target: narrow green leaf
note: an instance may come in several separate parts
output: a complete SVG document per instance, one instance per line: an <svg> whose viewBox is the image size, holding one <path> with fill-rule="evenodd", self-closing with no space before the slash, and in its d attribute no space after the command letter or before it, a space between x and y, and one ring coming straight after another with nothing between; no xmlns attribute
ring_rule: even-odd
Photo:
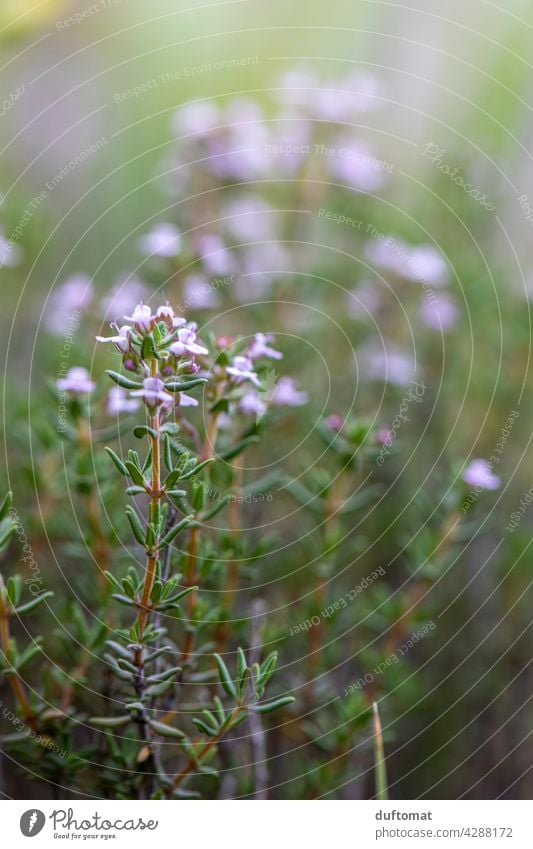
<svg viewBox="0 0 533 849"><path fill-rule="evenodd" d="M155 732L161 736L174 738L177 739L181 739L186 736L182 731L174 727L161 722L155 720L149 719L148 721L150 726Z"/></svg>
<svg viewBox="0 0 533 849"><path fill-rule="evenodd" d="M145 534L143 528L136 512L130 505L126 505L125 511L133 533L136 539L141 545L145 546Z"/></svg>
<svg viewBox="0 0 533 849"><path fill-rule="evenodd" d="M140 486L145 487L145 482L142 474L139 468L132 462L128 460L125 464L128 474L136 485Z"/></svg>
<svg viewBox="0 0 533 849"><path fill-rule="evenodd" d="M189 381L169 381L165 383L165 389L169 391L174 393L182 391L187 391L197 386L204 384L208 382L206 378L195 378Z"/></svg>
<svg viewBox="0 0 533 849"><path fill-rule="evenodd" d="M31 601L15 609L18 614L24 614L30 612L43 602L47 598L53 596L53 591L47 591L38 596Z"/></svg>
<svg viewBox="0 0 533 849"><path fill-rule="evenodd" d="M196 717L192 719L193 724L200 730L208 736L213 737L218 733L217 729L213 729L200 719Z"/></svg>
<svg viewBox="0 0 533 849"><path fill-rule="evenodd" d="M137 389L141 387L141 384L121 374L111 370L106 370L106 374L117 384L123 388L130 389Z"/></svg>
<svg viewBox="0 0 533 849"><path fill-rule="evenodd" d="M286 696L288 697L281 697L277 699L257 705L252 706L253 711L260 714L266 714L271 712L282 707L290 704L295 701L294 697Z"/></svg>
<svg viewBox="0 0 533 849"><path fill-rule="evenodd" d="M161 549L169 545L179 532L190 525L192 520L192 516L187 516L176 525L162 538L159 544L158 548Z"/></svg>
<svg viewBox="0 0 533 849"><path fill-rule="evenodd" d="M218 654L214 654L214 658L217 666L220 682L226 693L234 698L237 698L237 692L235 684L231 677L228 669L222 657Z"/></svg>
<svg viewBox="0 0 533 849"><path fill-rule="evenodd" d="M147 490L144 486L143 486L134 485L127 488L126 491L127 494L133 496L141 494L146 494Z"/></svg>
<svg viewBox="0 0 533 849"><path fill-rule="evenodd" d="M218 456L220 459L228 461L234 459L248 447L253 444L258 443L260 438L254 435L253 436L249 436L241 440L233 446L223 451L219 452Z"/></svg>
<svg viewBox="0 0 533 849"><path fill-rule="evenodd" d="M148 435L154 438L158 437L157 436L157 431L147 425L141 425L134 427L133 432L136 438L141 439Z"/></svg>
<svg viewBox="0 0 533 849"><path fill-rule="evenodd" d="M98 727L107 728L116 728L121 727L127 724L131 721L131 717L128 715L118 717L92 717L87 721L91 724Z"/></svg>
<svg viewBox="0 0 533 849"><path fill-rule="evenodd" d="M388 800L388 793L386 763L384 749L382 729L377 702L373 702L373 709L374 747L375 773L375 782L376 798L380 800Z"/></svg>

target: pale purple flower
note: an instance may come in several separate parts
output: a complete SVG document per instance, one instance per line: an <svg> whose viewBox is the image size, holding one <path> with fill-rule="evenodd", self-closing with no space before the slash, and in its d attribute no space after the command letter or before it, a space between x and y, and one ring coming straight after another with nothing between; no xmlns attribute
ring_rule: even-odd
<svg viewBox="0 0 533 849"><path fill-rule="evenodd" d="M160 378L154 377L149 377L144 380L142 389L131 391L131 396L142 398L145 403L150 407L157 407L162 405L169 406L174 404L174 399L172 395L165 390L165 384Z"/></svg>
<svg viewBox="0 0 533 849"><path fill-rule="evenodd" d="M262 108L257 101L251 98L239 96L232 99L228 104L225 111L225 116L229 124L238 123L252 123L257 124L263 120L263 112Z"/></svg>
<svg viewBox="0 0 533 849"><path fill-rule="evenodd" d="M271 397L271 404L278 406L300 406L308 403L308 393L297 389L292 378L285 375L279 379L274 388Z"/></svg>
<svg viewBox="0 0 533 849"><path fill-rule="evenodd" d="M268 343L274 340L273 334L256 333L252 342L247 349L247 354L252 360L264 357L279 360L283 358L283 354L269 346Z"/></svg>
<svg viewBox="0 0 533 849"><path fill-rule="evenodd" d="M119 386L114 386L109 391L107 396L106 409L110 415L117 415L121 413L125 413L132 412L138 409L139 403L136 399L129 397L126 391Z"/></svg>
<svg viewBox="0 0 533 849"><path fill-rule="evenodd" d="M183 282L184 305L189 308L202 309L210 309L215 307L219 304L219 299L213 287L203 275L198 274L188 275Z"/></svg>
<svg viewBox="0 0 533 849"><path fill-rule="evenodd" d="M373 345L368 345L361 349L361 364L363 377L372 380L385 381L392 384L400 386L408 385L414 377L414 364L411 358L401 351L393 347L384 350Z"/></svg>
<svg viewBox="0 0 533 849"><path fill-rule="evenodd" d="M252 390L250 390L243 395L238 404L238 409L246 415L254 415L260 418L266 412L267 406L260 397L258 393Z"/></svg>
<svg viewBox="0 0 533 849"><path fill-rule="evenodd" d="M318 87L313 93L309 101L309 106L314 115L322 120L330 122L344 122L350 119L354 111L354 99L351 93L342 87L342 84L332 81L325 87Z"/></svg>
<svg viewBox="0 0 533 849"><path fill-rule="evenodd" d="M172 224L164 222L156 225L149 233L142 236L138 241L138 245L143 253L150 256L159 256L167 258L175 257L179 253L181 242L181 236L178 230Z"/></svg>
<svg viewBox="0 0 533 849"><path fill-rule="evenodd" d="M15 266L21 262L23 254L20 247L10 240L6 239L0 231L0 267L4 266L9 267Z"/></svg>
<svg viewBox="0 0 533 849"><path fill-rule="evenodd" d="M190 396L183 392L178 392L179 400L179 407L195 407L199 405L198 400L191 396Z"/></svg>
<svg viewBox="0 0 533 849"><path fill-rule="evenodd" d="M196 342L196 326L191 323L185 327L180 328L177 333L177 340L170 345L170 350L175 356L180 357L187 353L194 355L208 355L208 349Z"/></svg>
<svg viewBox="0 0 533 849"><path fill-rule="evenodd" d="M500 486L501 480L498 476L494 475L488 462L483 459L473 459L463 472L462 476L464 481L470 486L483 489L492 490L497 490Z"/></svg>
<svg viewBox="0 0 533 849"><path fill-rule="evenodd" d="M227 230L238 239L247 241L270 240L275 236L275 221L271 207L259 198L253 195L247 195L231 200L226 206L224 212L224 223Z"/></svg>
<svg viewBox="0 0 533 849"><path fill-rule="evenodd" d="M314 95L314 89L317 84L317 78L312 68L305 67L297 67L283 73L280 77L278 82L279 88L275 89L275 94L278 100L292 107L298 106L303 107L307 106L310 100Z"/></svg>
<svg viewBox="0 0 533 849"><path fill-rule="evenodd" d="M328 159L332 176L342 182L358 190L372 192L381 188L385 182L385 177L382 164L364 144L354 142L347 138L340 138L337 143L335 156Z"/></svg>
<svg viewBox="0 0 533 849"><path fill-rule="evenodd" d="M122 275L118 280L108 294L103 298L101 302L104 318L109 315L113 318L124 315L132 311L137 304L146 296L146 286L137 278L131 278L126 275Z"/></svg>
<svg viewBox="0 0 533 849"><path fill-rule="evenodd" d="M237 277L233 291L240 302L249 302L253 297L260 298L267 292L275 277L285 273L290 269L290 257L286 249L277 242L267 242L243 248L240 252L243 276Z"/></svg>
<svg viewBox="0 0 533 849"><path fill-rule="evenodd" d="M416 280L425 282L431 285L440 286L446 284L449 274L449 267L446 261L438 249L431 245L423 245L411 249L408 265L409 275Z"/></svg>
<svg viewBox="0 0 533 849"><path fill-rule="evenodd" d="M64 334L69 324L78 313L89 306L93 298L93 290L91 280L87 275L80 273L70 277L59 286L52 294L48 302L44 318L45 327L54 334Z"/></svg>
<svg viewBox="0 0 533 849"><path fill-rule="evenodd" d="M263 176L268 172L269 162L267 147L269 140L268 132L259 115L253 115L247 107L240 116L236 112L232 126L226 128L225 137L210 141L209 148L212 157L208 163L212 172L220 178L226 179L249 180Z"/></svg>
<svg viewBox="0 0 533 849"><path fill-rule="evenodd" d="M152 328L156 320L157 316L152 314L150 306L146 304L141 303L136 305L131 316L124 316L126 320L133 322L137 330L141 333L148 333Z"/></svg>
<svg viewBox="0 0 533 849"><path fill-rule="evenodd" d="M452 329L456 323L458 318L458 309L451 297L444 294L440 294L431 299L425 298L420 309L420 313L422 320L428 327L445 332Z"/></svg>
<svg viewBox="0 0 533 849"><path fill-rule="evenodd" d="M348 76L344 85L350 89L353 99L353 104L357 112L370 111L380 107L379 94L379 84L375 77L364 73L357 73Z"/></svg>
<svg viewBox="0 0 533 849"><path fill-rule="evenodd" d="M347 302L347 312L352 318L359 319L367 318L377 312L381 304L380 295L377 286L365 280L358 288L353 290L348 293Z"/></svg>
<svg viewBox="0 0 533 849"><path fill-rule="evenodd" d="M386 444L387 442L391 440L391 431L385 427L380 427L376 432L375 436L375 440L377 444L382 446Z"/></svg>
<svg viewBox="0 0 533 849"><path fill-rule="evenodd" d="M255 385L259 387L261 386L259 379L253 368L252 360L248 357L240 355L234 357L232 360L232 365L226 367L227 373L234 377L239 383L249 379Z"/></svg>
<svg viewBox="0 0 533 849"><path fill-rule="evenodd" d="M120 327L114 322L110 325L118 331L115 335L110 337L96 336L96 340L104 343L108 342L114 344L120 352L125 352L129 350L131 343L132 328L128 325L124 325Z"/></svg>
<svg viewBox="0 0 533 849"><path fill-rule="evenodd" d="M309 123L301 121L284 120L282 115L280 120L276 126L272 138L272 147L268 151L272 167L283 174L289 176L298 171L306 159L310 157L313 151Z"/></svg>
<svg viewBox="0 0 533 849"><path fill-rule="evenodd" d="M368 260L382 268L386 269L403 276L407 276L408 273L407 264L410 254L409 246L401 240L391 236L381 238L377 237L365 245L365 255Z"/></svg>
<svg viewBox="0 0 533 849"><path fill-rule="evenodd" d="M226 247L223 241L219 236L212 234L207 234L199 238L197 242L197 250L204 266L208 272L214 275L224 275L229 274L233 271L235 264L232 254Z"/></svg>
<svg viewBox="0 0 533 849"><path fill-rule="evenodd" d="M335 432L340 432L343 428L344 423L342 417L338 413L334 413L327 416L325 420L326 426L331 430Z"/></svg>
<svg viewBox="0 0 533 849"><path fill-rule="evenodd" d="M174 329L181 327L186 323L186 319L175 315L173 308L168 304L158 307L156 315L158 320L164 321Z"/></svg>
<svg viewBox="0 0 533 849"><path fill-rule="evenodd" d="M449 268L447 263L440 252L432 245L411 246L399 239L392 236L381 238L377 237L366 245L365 252L367 258L376 264L410 280L435 286L440 286L446 283L449 273Z"/></svg>
<svg viewBox="0 0 533 849"><path fill-rule="evenodd" d="M68 392L74 395L82 395L92 392L95 388L96 384L90 380L89 373L87 369L83 367L71 367L68 371L65 377L57 380L56 384L58 389L63 392Z"/></svg>
<svg viewBox="0 0 533 849"><path fill-rule="evenodd" d="M176 134L193 135L203 136L210 133L220 122L220 115L218 110L212 103L206 102L191 102L185 104L178 109L173 118L172 125L173 129Z"/></svg>

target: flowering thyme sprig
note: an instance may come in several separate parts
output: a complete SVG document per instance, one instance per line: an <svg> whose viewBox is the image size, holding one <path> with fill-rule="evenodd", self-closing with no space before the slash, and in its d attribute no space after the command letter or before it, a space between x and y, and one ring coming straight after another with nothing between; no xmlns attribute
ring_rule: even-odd
<svg viewBox="0 0 533 849"><path fill-rule="evenodd" d="M203 557L197 541L201 525L226 504L225 500L213 507L205 506L206 488L198 476L214 459L218 420L221 410L237 410L235 400L246 391L246 383L262 387L254 362L264 356L278 359L282 356L267 344L272 338L259 333L242 353L230 357L223 354L214 369L207 366L208 349L197 337L197 326L176 315L168 303L153 312L149 305L141 303L125 319L129 324L113 324L113 336L96 338L112 345L122 358L123 371L106 371L116 386L111 400L117 411L132 411L134 404L142 403L146 410L146 422L133 428L133 435L148 442L145 459L132 449L124 460L108 447L107 452L119 472L128 479L127 494L149 498L146 519L131 505L126 506L126 515L135 540L144 548L146 560L145 574L140 580L133 566L122 581L108 571L107 576L115 591L113 598L136 611L135 621L129 631L119 632L126 646L110 640L106 659L119 678L130 683L136 696L126 707L129 712L117 717L92 717L94 726L118 728L134 720L142 744L136 760L148 766L143 794L152 795L154 787L147 773L156 774L171 795L178 794L178 786L192 773L194 745L169 721L175 713L166 711L163 723L154 714L154 700L183 679L183 674L190 671L192 640L203 614L196 612L196 559ZM165 637L166 629L162 627L162 614L178 609L181 600L186 598L189 623L182 651L178 653L180 667L165 668L162 654L177 650ZM178 738L187 756L192 758L176 782L163 774L154 737ZM253 709L244 702L245 693L226 683L225 691L238 702L206 744L200 744L199 762L211 751L218 739ZM206 385L209 422L203 448L195 427L184 417L184 411L199 404L192 391ZM171 562L170 544L188 527L189 531L184 577L169 574ZM179 442L177 436L189 437L192 432L199 449L196 457ZM219 456L229 458L244 449L250 440L239 438L233 447ZM229 677L224 666L217 660L218 676ZM272 708L290 703L292 696L276 701ZM268 658L264 684L274 668ZM154 673L146 669L156 660Z"/></svg>
<svg viewBox="0 0 533 849"><path fill-rule="evenodd" d="M131 323L118 328L118 334L108 338L97 337L98 341L112 343L121 353L128 376L109 370L108 375L120 388L129 390L130 398L143 400L147 410L147 425L135 428L135 435L147 438L149 446L147 458L142 467L136 452L130 452L128 460L124 462L108 449L115 464L133 482L127 492L132 495L146 493L150 498L146 531L143 529L138 515L132 507L127 509L127 516L136 539L146 548L146 569L141 592L134 600L137 609L136 638L141 642L144 636L152 607L152 596L158 570L159 555L191 521L191 515L168 524L167 512L162 510L162 500L166 497L174 507L180 496L174 486L184 470L179 465L174 469L171 448L171 435L176 427L171 419L176 407L198 403L185 392L207 382L205 377L194 377L184 380L182 376L195 374L199 368L195 357L208 355L208 349L196 341L196 326L175 315L171 305L162 305L153 314L149 305L141 303L135 307L131 316L124 317ZM166 451L167 478L162 480L162 447ZM195 463L194 471L200 471Z"/></svg>

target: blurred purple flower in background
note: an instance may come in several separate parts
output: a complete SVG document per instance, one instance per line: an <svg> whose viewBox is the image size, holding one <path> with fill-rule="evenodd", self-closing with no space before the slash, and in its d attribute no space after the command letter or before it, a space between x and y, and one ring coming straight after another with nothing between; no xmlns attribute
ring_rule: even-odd
<svg viewBox="0 0 533 849"><path fill-rule="evenodd" d="M175 257L179 253L181 242L181 235L175 226L169 223L163 222L154 226L151 231L141 237L138 241L139 248L145 255L152 256L159 256L167 258Z"/></svg>
<svg viewBox="0 0 533 849"><path fill-rule="evenodd" d="M22 251L20 247L4 237L3 233L0 230L0 267L10 267L15 266L21 262L23 255Z"/></svg>
<svg viewBox="0 0 533 849"><path fill-rule="evenodd" d="M358 288L347 293L346 304L347 312L352 318L361 319L367 318L377 312L381 302L380 295L377 286L365 280Z"/></svg>
<svg viewBox="0 0 533 849"><path fill-rule="evenodd" d="M275 222L272 207L255 195L247 194L231 200L224 208L224 227L236 238L248 241L263 240L272 240L275 236Z"/></svg>
<svg viewBox="0 0 533 849"><path fill-rule="evenodd" d="M361 374L368 379L382 381L400 386L408 385L414 377L415 372L413 360L398 348L390 347L385 350L377 347L374 342L362 347L360 351L360 357L362 365Z"/></svg>
<svg viewBox="0 0 533 849"><path fill-rule="evenodd" d="M240 411L247 415L263 416L267 408L266 404L262 401L258 393L252 390L245 393L238 403L238 407Z"/></svg>
<svg viewBox="0 0 533 849"><path fill-rule="evenodd" d="M421 319L428 327L445 332L453 329L457 321L459 313L456 305L452 298L445 294L440 294L432 298L425 298L421 305L420 310Z"/></svg>
<svg viewBox="0 0 533 849"><path fill-rule="evenodd" d="M268 343L274 340L273 334L256 333L252 342L248 347L247 352L251 359L257 359L262 357L266 357L279 360L283 358L283 354L269 346Z"/></svg>
<svg viewBox="0 0 533 849"><path fill-rule="evenodd" d="M261 386L259 379L253 368L253 364L251 359L245 356L235 356L232 360L232 364L226 367L226 371L240 383L246 380L250 380L255 385L259 387Z"/></svg>
<svg viewBox="0 0 533 849"><path fill-rule="evenodd" d="M224 275L229 274L235 269L235 261L231 251L227 249L223 241L218 235L212 234L206 234L199 237L197 241L196 246L199 256L205 268L210 274L217 275Z"/></svg>
<svg viewBox="0 0 533 849"><path fill-rule="evenodd" d="M53 292L46 307L44 318L44 325L48 331L57 335L66 334L68 324L72 322L77 313L88 307L92 301L94 296L91 280L87 275L80 273L70 277Z"/></svg>
<svg viewBox="0 0 533 849"><path fill-rule="evenodd" d="M205 135L212 131L220 122L220 115L219 111L215 105L209 102L190 102L183 105L176 111L172 121L172 128L176 135Z"/></svg>
<svg viewBox="0 0 533 849"><path fill-rule="evenodd" d="M70 393L74 395L81 395L91 393L95 388L95 383L90 380L89 373L87 369L83 367L71 367L68 371L65 377L57 380L56 384L58 389L61 391Z"/></svg>
<svg viewBox="0 0 533 849"><path fill-rule="evenodd" d="M137 304L146 296L147 292L146 287L138 278L129 276L125 273L117 281L111 290L101 301L101 306L104 318L110 316L114 319L132 311Z"/></svg>
<svg viewBox="0 0 533 849"><path fill-rule="evenodd" d="M211 284L208 282L207 278L200 274L195 274L187 276L183 281L183 287L184 305L186 308L199 309L206 309L215 308L219 303L219 299Z"/></svg>
<svg viewBox="0 0 533 849"><path fill-rule="evenodd" d="M123 388L116 386L110 389L107 396L106 407L107 412L111 415L117 415L121 413L133 412L139 408L139 401L129 397L127 392Z"/></svg>
<svg viewBox="0 0 533 849"><path fill-rule="evenodd" d="M492 469L486 460L477 458L471 461L462 474L463 480L470 486L490 490L497 490L501 484L501 479L492 473Z"/></svg>
<svg viewBox="0 0 533 849"><path fill-rule="evenodd" d="M336 141L336 155L328 159L332 176L358 190L371 192L379 189L385 184L386 180L382 164L373 154L370 148L360 143L355 143L348 138L344 137Z"/></svg>
<svg viewBox="0 0 533 849"><path fill-rule="evenodd" d="M431 245L422 245L411 249L409 268L413 270L415 280L421 279L429 284L437 286L443 285L447 282L449 274L449 268L448 264L438 249Z"/></svg>
<svg viewBox="0 0 533 849"><path fill-rule="evenodd" d="M300 406L305 405L308 401L308 393L297 389L292 378L287 376L282 376L276 384L272 392L271 399L271 403L276 406Z"/></svg>

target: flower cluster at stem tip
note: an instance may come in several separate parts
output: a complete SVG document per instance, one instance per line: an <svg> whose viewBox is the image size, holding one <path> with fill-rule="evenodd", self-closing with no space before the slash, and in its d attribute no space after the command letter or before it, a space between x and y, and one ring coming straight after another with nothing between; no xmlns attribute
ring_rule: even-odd
<svg viewBox="0 0 533 849"><path fill-rule="evenodd" d="M282 377L270 395L263 394L263 386L256 369L256 362L263 359L278 361L284 356L272 346L274 335L260 332L256 333L245 347L231 353L238 341L223 336L216 341L215 363L208 364L209 350L198 338L197 324L175 314L169 303L158 307L154 313L149 305L141 302L124 319L128 324L111 323L113 334L109 336L95 336L98 342L112 345L121 356L124 373L108 372L117 385L109 391L106 408L109 415L135 411L141 401L145 404L151 416L175 413L179 415L183 408L198 406L199 401L186 391L212 379L216 385L223 386L228 402L228 411L249 415L263 415L269 403L275 406L299 406L307 402L307 394L297 389L291 377ZM86 395L94 391L95 385L84 367L72 367L57 384L59 390L74 396Z"/></svg>

